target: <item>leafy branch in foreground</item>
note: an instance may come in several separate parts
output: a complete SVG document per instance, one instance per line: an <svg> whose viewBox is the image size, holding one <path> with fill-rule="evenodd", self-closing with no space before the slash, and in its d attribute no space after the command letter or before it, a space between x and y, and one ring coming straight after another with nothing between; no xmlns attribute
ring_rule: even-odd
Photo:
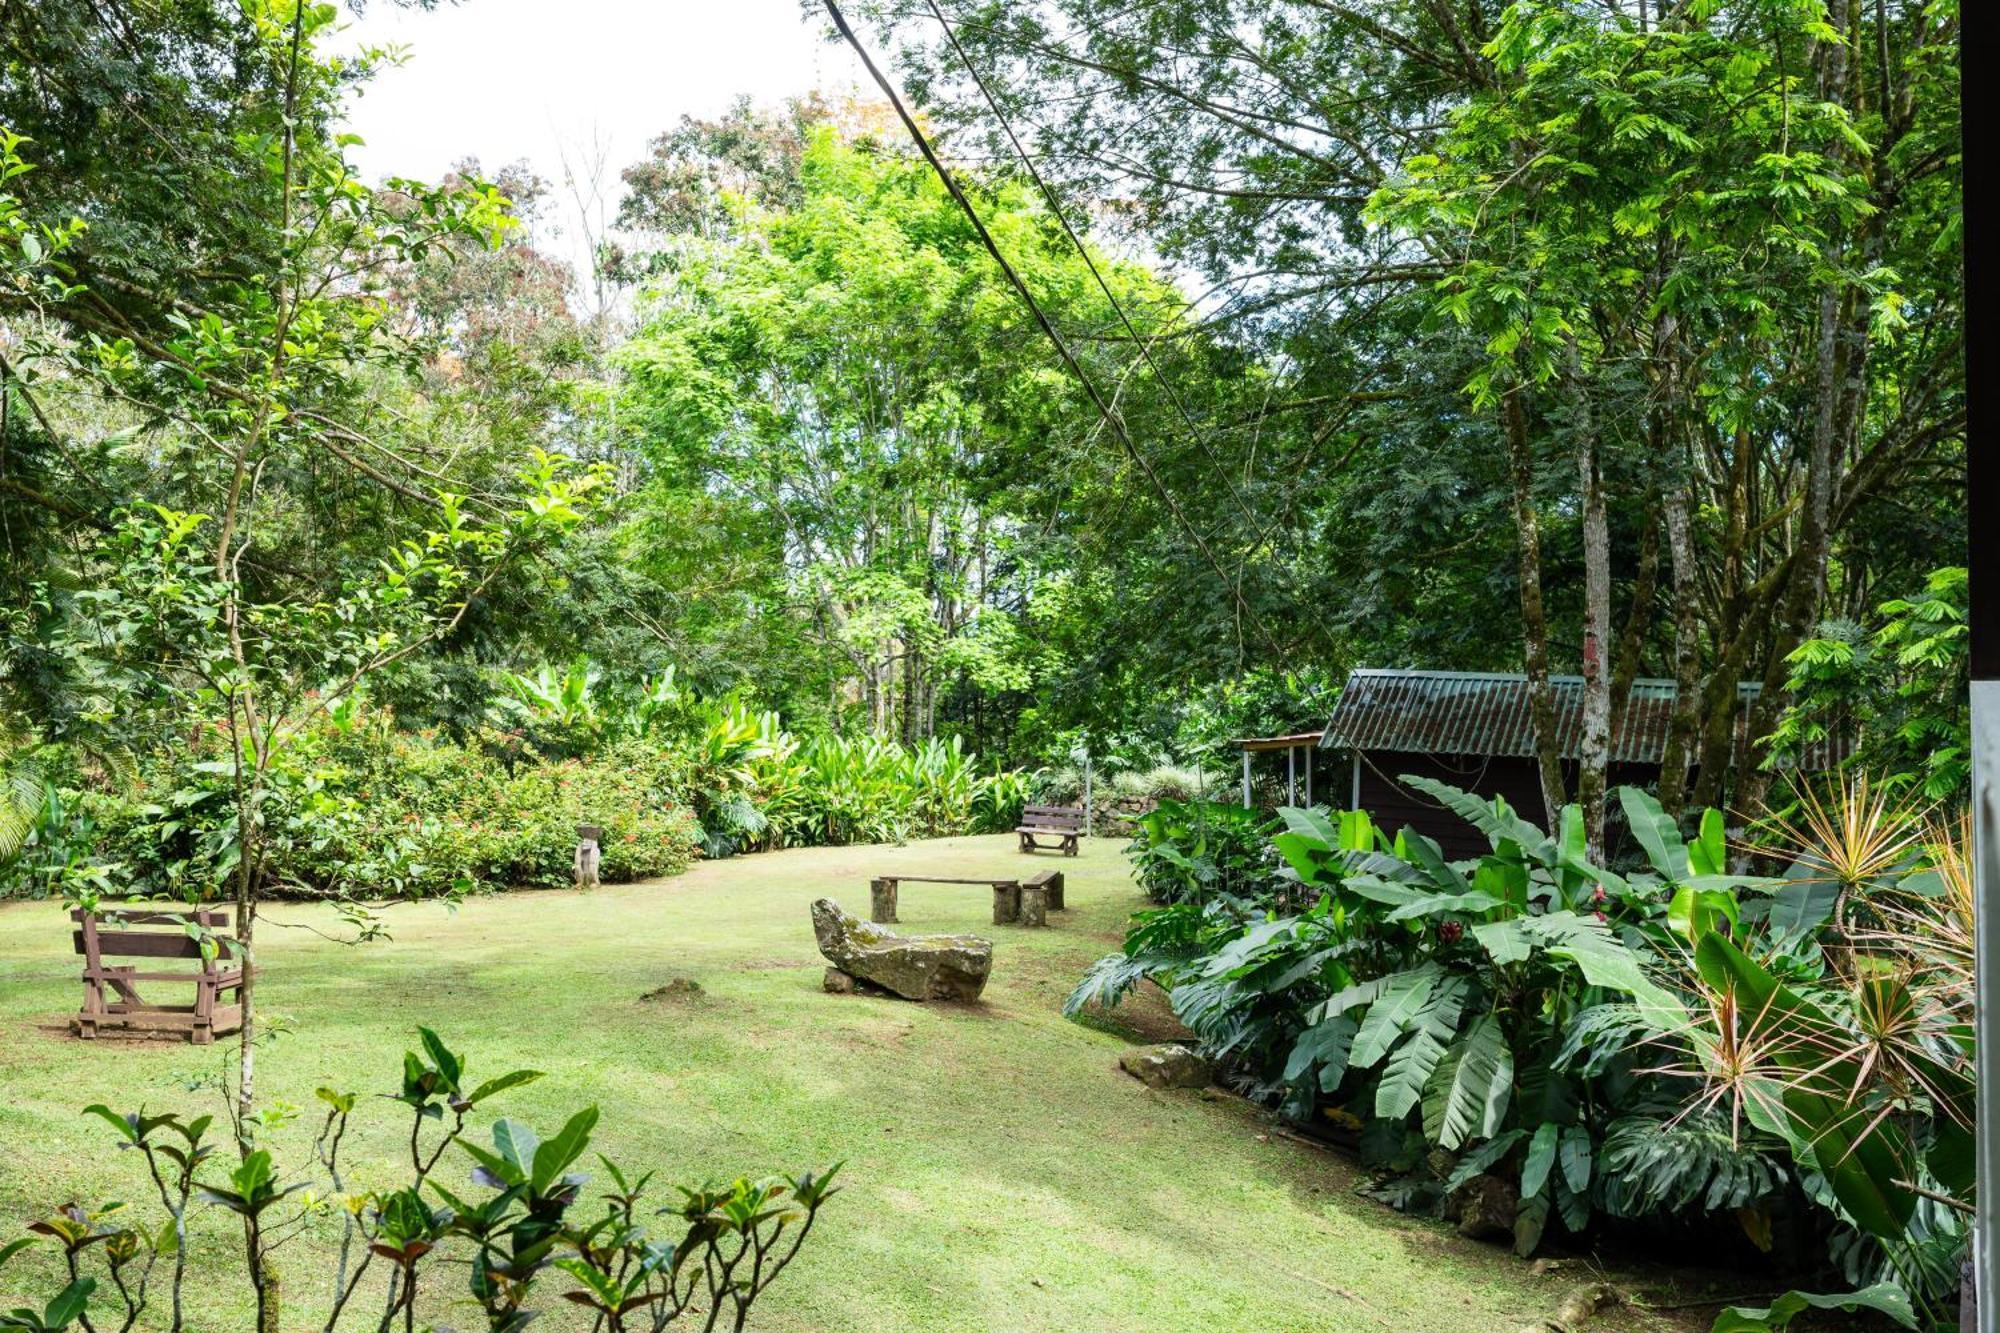
<svg viewBox="0 0 2000 1333"><path fill-rule="evenodd" d="M343 1227L332 1265L325 1333L345 1327L416 1330L419 1299L438 1273L461 1270L490 1333L516 1333L542 1312L546 1295L590 1308L608 1333L657 1333L687 1315L703 1329L744 1329L753 1305L804 1247L839 1169L681 1187L679 1201L648 1206L653 1172L633 1174L598 1154L610 1186L593 1205L584 1201L591 1174L580 1170L601 1115L595 1106L578 1111L546 1139L520 1120L496 1119L484 1144L467 1137L468 1120L491 1099L543 1076L518 1069L474 1083L464 1058L428 1028L418 1028L421 1049L405 1052L400 1088L384 1095L409 1111L407 1178L399 1187L349 1192L342 1153L359 1095L325 1087L316 1090L325 1113L314 1143L320 1176L288 1179L265 1148L234 1158L226 1176L206 1170L219 1148L207 1140L215 1118L115 1111L99 1103L84 1112L112 1126L119 1149L139 1152L166 1219L156 1227L137 1223L128 1204L66 1204L27 1226L31 1234L0 1245L0 1269L29 1248L51 1241L61 1250L61 1290L38 1307L0 1302L0 1329L56 1330L157 1327L176 1333L191 1327L183 1299L189 1203L221 1208L242 1219L243 1266L261 1329L278 1327L280 1299L269 1255L334 1209ZM159 1303L150 1281L160 1260L171 1262L171 1295L155 1324L141 1325ZM454 1147L473 1163L462 1196L441 1179Z"/></svg>

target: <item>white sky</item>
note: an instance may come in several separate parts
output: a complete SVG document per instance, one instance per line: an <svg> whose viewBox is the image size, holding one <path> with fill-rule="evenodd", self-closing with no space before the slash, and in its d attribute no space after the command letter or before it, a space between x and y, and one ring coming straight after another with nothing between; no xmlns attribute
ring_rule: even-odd
<svg viewBox="0 0 2000 1333"><path fill-rule="evenodd" d="M523 158L556 186L565 235L537 238L544 247L578 262L588 250L563 183L565 154L576 169L601 154L606 212L615 212L619 170L639 158L647 141L685 115L716 116L739 94L765 105L818 87L833 95L853 91L867 75L849 50L820 40L829 27L822 18L803 19L799 0L465 0L422 12L375 0L338 40L338 46L407 45L408 63L382 71L351 106L348 128L366 140L352 156L365 175L436 179L463 157L476 156L488 172Z"/></svg>

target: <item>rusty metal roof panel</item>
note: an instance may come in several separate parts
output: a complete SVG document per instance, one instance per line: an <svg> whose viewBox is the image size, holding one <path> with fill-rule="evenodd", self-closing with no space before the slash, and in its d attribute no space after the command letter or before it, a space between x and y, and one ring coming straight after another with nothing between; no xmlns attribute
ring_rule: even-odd
<svg viewBox="0 0 2000 1333"><path fill-rule="evenodd" d="M1536 752L1527 678L1522 674L1366 669L1353 671L1321 737L1321 746L1417 753L1531 758ZM1659 679L1634 680L1624 714L1610 741L1609 758L1612 763L1659 764L1666 746L1676 697L1675 681ZM1579 758L1583 689L1581 676L1555 676L1550 678L1560 749L1564 758ZM1741 683L1739 705L1748 705L1760 692L1757 683ZM1738 707L1738 745L1743 745L1748 709Z"/></svg>

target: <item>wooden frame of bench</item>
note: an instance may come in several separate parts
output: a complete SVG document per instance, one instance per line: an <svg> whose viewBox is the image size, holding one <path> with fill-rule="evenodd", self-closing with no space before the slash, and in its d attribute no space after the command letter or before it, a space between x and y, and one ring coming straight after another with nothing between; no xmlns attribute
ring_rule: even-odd
<svg viewBox="0 0 2000 1333"><path fill-rule="evenodd" d="M224 910L183 911L112 908L97 914L76 909L69 914L78 927L72 934L76 952L84 958L84 1003L76 1019L79 1037L94 1041L101 1025L186 1031L194 1044L211 1044L216 1036L241 1030L243 970L239 943L226 934L231 916ZM144 999L137 990L140 982L194 984L194 1003L182 1005L154 1004ZM198 961L199 971L142 971L135 965L106 963L107 957ZM191 925L203 928L215 946L212 956L203 952L202 941L188 932ZM220 1003L223 992L236 991L236 1003Z"/></svg>
<svg viewBox="0 0 2000 1333"><path fill-rule="evenodd" d="M994 893L993 922L999 924L1046 925L1046 912L1066 910L1064 895L1064 877L1061 871L1041 871L1027 880L966 878L911 875L881 876L871 880L871 920L878 924L898 924L899 886L904 882L990 886Z"/></svg>
<svg viewBox="0 0 2000 1333"><path fill-rule="evenodd" d="M1043 849L1039 838L1048 837L1055 839L1048 848L1072 857L1079 854L1079 842L1085 823L1085 814L1081 807L1030 804L1023 807L1021 824L1015 830L1019 838L1019 852L1030 853Z"/></svg>

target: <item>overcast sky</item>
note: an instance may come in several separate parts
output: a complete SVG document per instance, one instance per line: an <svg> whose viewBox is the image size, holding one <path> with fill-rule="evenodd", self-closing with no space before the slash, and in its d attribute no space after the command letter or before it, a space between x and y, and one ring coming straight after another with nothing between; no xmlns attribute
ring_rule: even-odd
<svg viewBox="0 0 2000 1333"><path fill-rule="evenodd" d="M853 91L865 72L847 49L823 43L824 21L803 21L798 0L463 0L426 12L375 1L340 40L343 45L400 43L409 47L407 64L384 70L352 105L348 127L366 140L353 159L371 179L390 174L434 180L460 159L475 155L488 171L524 158L543 176L560 185L565 153L577 165L601 151L614 208L618 170L640 157L647 140L685 115L712 116L741 94L765 104L818 87L835 94ZM577 259L583 252L572 218L568 236L551 247Z"/></svg>

